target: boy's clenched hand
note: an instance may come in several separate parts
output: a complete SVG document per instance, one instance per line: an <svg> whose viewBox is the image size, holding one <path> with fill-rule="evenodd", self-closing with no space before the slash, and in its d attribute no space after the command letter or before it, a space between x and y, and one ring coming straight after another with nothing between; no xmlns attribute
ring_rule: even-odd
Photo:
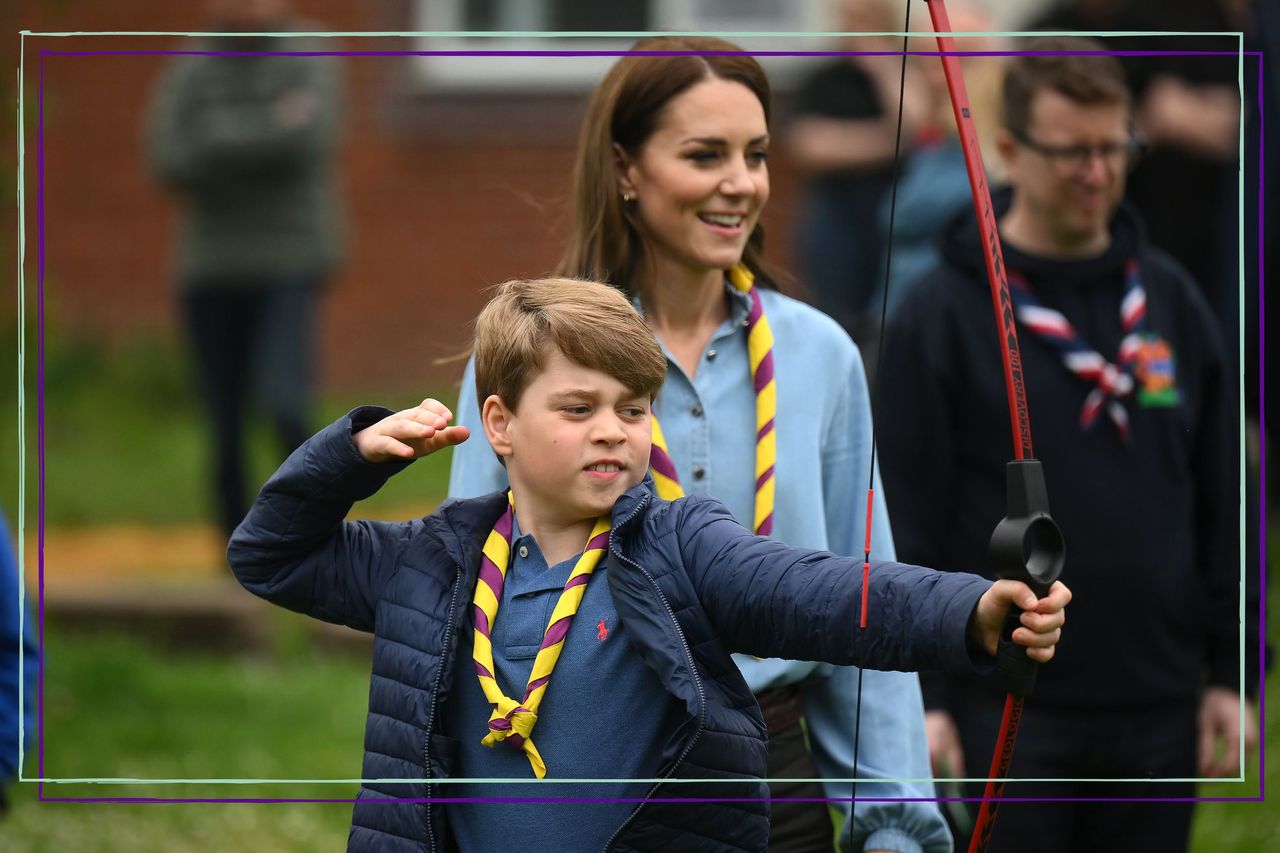
<svg viewBox="0 0 1280 853"><path fill-rule="evenodd" d="M365 461L376 462L410 460L422 457L448 446L456 445L469 438L469 429L464 426L448 426L453 414L448 408L436 400L429 398L416 407L397 412L354 434L353 439L356 447Z"/></svg>
<svg viewBox="0 0 1280 853"><path fill-rule="evenodd" d="M1027 657L1041 663L1049 661L1054 655L1065 619L1065 607L1072 597L1070 590L1060 582L1054 582L1046 597L1038 599L1026 584L1011 580L998 580L979 600L969 621L968 634L971 643L981 648L989 655L995 655L1005 616L1014 604L1023 610L1020 616L1021 626L1012 633L1014 643L1027 647Z"/></svg>

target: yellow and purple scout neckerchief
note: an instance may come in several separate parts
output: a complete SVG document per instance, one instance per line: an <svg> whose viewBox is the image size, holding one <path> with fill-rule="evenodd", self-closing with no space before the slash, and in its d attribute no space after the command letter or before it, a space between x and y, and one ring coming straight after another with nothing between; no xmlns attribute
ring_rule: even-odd
<svg viewBox="0 0 1280 853"><path fill-rule="evenodd" d="M775 425L777 403L772 334L754 283L754 276L744 265L737 265L728 272L730 284L749 297L751 305L747 323L747 346L756 401L756 438L754 532L765 537L772 533L775 492L775 467L777 455ZM664 500L673 500L685 496L657 417L652 417L652 445L650 463L657 492Z"/></svg>
<svg viewBox="0 0 1280 853"><path fill-rule="evenodd" d="M588 580L607 550L611 525L610 515L597 519L584 550L574 567L553 610L522 698L518 703L504 694L496 680L491 635L500 602L506 573L510 565L510 550L514 516L514 498L508 491L508 506L485 541L473 604L475 626L473 655L480 686L487 700L494 706L482 744L489 747L503 741L525 753L537 778L546 777L546 766L530 736L537 719L537 713L551 675L562 650L566 634L583 598Z"/></svg>

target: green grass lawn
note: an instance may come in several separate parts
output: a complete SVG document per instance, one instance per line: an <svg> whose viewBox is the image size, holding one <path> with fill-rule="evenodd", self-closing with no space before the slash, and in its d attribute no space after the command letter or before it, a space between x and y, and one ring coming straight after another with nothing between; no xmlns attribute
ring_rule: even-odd
<svg viewBox="0 0 1280 853"><path fill-rule="evenodd" d="M359 779L369 666L361 656L293 653L256 658L167 654L139 639L116 636L63 636L50 634L46 681L45 775L54 777ZM0 825L0 849L8 851L311 851L344 849L351 804L142 804L37 802L35 784L22 784L15 788L11 812ZM352 798L355 784L299 785L127 785L49 784L43 788L45 797L127 797ZM37 775L34 747L28 761L28 775Z"/></svg>
<svg viewBox="0 0 1280 853"><path fill-rule="evenodd" d="M1280 725L1276 721L1276 711L1280 706L1280 693L1272 677L1268 698L1269 717L1267 721L1266 744L1267 753L1266 788L1268 803L1203 803L1198 805L1194 822L1192 850L1201 853L1254 853L1258 851L1280 850L1280 817L1275 804L1277 788L1280 784L1280 772L1275 767L1280 754ZM1255 757L1247 770L1245 782L1220 782L1204 784L1199 787L1197 796L1229 798L1258 797L1258 762Z"/></svg>
<svg viewBox="0 0 1280 853"><path fill-rule="evenodd" d="M62 635L53 629L50 636L46 686L45 773L51 777L216 778L358 778L369 668L360 655L323 656L284 644L284 651L261 657L221 657L168 653L134 637ZM163 851L336 851L344 848L351 804L145 804L37 802L35 784L20 784L12 791L13 809L0 823L0 849L14 853L80 851L159 853ZM1249 853L1276 848L1280 833L1272 806L1249 804L1205 804L1198 808L1193 850L1203 853ZM45 797L139 797L350 798L355 785L45 785ZM1203 796L1256 795L1256 764L1249 784L1225 783L1203 786ZM1269 722L1268 790L1280 785L1275 759L1280 733L1274 714ZM36 775L33 748L26 775ZM1277 707L1277 690L1272 687L1271 708Z"/></svg>

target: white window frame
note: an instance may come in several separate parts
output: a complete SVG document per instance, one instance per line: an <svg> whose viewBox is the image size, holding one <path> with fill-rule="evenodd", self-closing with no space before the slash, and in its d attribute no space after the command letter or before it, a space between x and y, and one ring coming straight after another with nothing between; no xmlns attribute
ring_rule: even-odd
<svg viewBox="0 0 1280 853"><path fill-rule="evenodd" d="M570 94L588 91L616 60L616 56L591 57L415 56L413 80L422 90L445 94L524 92L550 94ZM464 0L413 0L413 30L425 34L415 39L417 51L539 51L558 50L623 52L636 41L636 37L590 33L559 37L526 37L498 35L451 35L464 32ZM729 6L728 0L650 0L650 30L666 32L796 32L819 33L831 30L835 22L833 4L820 0L791 0L774 4L775 16L740 17L716 14L712 6ZM833 36L768 36L731 37L744 50L832 50ZM761 61L776 88L785 88L814 63L813 58L761 57ZM527 11L528 32L542 31L537 0L507 0L514 11Z"/></svg>

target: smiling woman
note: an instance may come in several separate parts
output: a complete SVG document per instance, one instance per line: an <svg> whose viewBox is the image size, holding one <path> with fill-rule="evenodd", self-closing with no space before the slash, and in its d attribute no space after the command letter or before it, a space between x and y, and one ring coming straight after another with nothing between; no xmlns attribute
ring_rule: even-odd
<svg viewBox="0 0 1280 853"><path fill-rule="evenodd" d="M764 110L756 95L741 83L709 77L670 102L662 122L641 148L632 153L616 145L620 169L618 183L624 197L634 197L632 215L648 251L643 255L638 276L649 288L661 281L671 289L687 293L686 281L707 278L708 271L719 271L736 265L769 197L769 178L766 162L769 138ZM696 361L690 361L685 370L696 373Z"/></svg>

